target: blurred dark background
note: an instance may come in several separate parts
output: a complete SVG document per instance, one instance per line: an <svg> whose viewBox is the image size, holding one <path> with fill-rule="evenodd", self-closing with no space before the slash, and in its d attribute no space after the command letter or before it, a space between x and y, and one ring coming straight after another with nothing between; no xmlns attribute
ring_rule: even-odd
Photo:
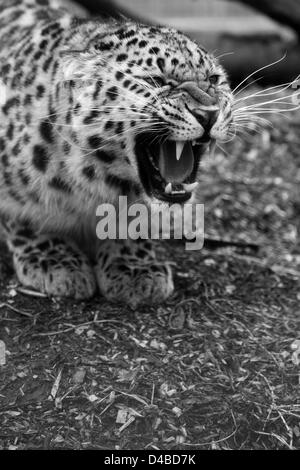
<svg viewBox="0 0 300 470"><path fill-rule="evenodd" d="M285 56L281 62L260 74L260 81L261 85L277 84L292 80L298 76L300 67L300 50L298 41L300 32L300 0L292 0L171 0L76 0L87 7L93 14L103 14L104 11L110 15L118 11L140 19L173 26L189 35L217 56L221 56L220 60L229 73L233 86L239 82L253 71Z"/></svg>

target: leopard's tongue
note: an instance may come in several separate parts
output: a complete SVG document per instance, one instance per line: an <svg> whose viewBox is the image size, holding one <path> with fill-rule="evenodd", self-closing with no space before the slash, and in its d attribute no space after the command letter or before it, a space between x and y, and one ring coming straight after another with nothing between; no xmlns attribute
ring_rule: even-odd
<svg viewBox="0 0 300 470"><path fill-rule="evenodd" d="M189 142L171 141L167 141L160 145L159 162L159 168L161 175L167 182L176 183L181 183L192 173L194 165L194 156L191 144Z"/></svg>

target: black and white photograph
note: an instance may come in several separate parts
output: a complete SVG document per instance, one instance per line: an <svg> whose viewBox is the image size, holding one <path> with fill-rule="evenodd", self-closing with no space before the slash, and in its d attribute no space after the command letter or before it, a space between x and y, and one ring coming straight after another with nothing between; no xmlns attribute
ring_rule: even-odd
<svg viewBox="0 0 300 470"><path fill-rule="evenodd" d="M300 450L300 0L0 0L0 451L99 451L98 464L129 466L200 465L200 451L257 451Z"/></svg>

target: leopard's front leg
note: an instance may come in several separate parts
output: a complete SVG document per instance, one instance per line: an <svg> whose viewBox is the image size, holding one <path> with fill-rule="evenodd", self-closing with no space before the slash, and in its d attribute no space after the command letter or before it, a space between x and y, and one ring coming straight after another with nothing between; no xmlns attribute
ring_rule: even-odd
<svg viewBox="0 0 300 470"><path fill-rule="evenodd" d="M143 304L151 305L160 303L167 299L172 293L174 288L171 270L168 264L157 260L154 252L152 243L149 241L138 241L120 240L116 241L106 240L99 244L99 247L96 260L96 276L101 293L108 299L112 301L123 302L133 308Z"/></svg>

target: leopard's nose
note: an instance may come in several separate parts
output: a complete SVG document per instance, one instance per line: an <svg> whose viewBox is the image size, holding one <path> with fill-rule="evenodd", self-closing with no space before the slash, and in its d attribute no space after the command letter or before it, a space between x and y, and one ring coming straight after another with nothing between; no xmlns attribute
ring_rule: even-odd
<svg viewBox="0 0 300 470"><path fill-rule="evenodd" d="M208 110L203 113L204 112L199 113L195 110L193 113L196 118L201 125L204 129L207 134L210 131L217 120L219 112L218 110Z"/></svg>

